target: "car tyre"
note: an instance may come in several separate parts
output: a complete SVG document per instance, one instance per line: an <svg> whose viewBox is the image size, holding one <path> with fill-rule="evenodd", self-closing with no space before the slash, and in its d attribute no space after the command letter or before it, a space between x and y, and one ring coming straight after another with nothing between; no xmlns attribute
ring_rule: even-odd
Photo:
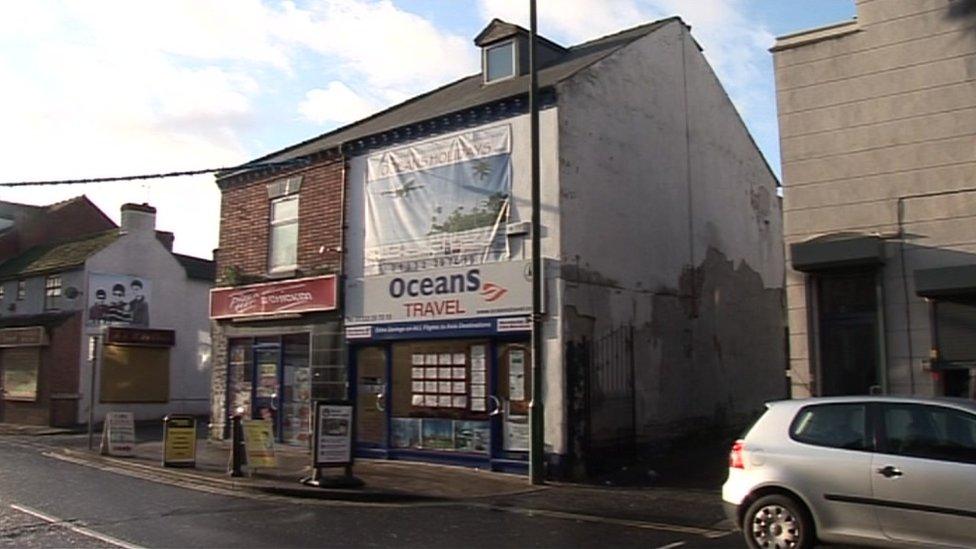
<svg viewBox="0 0 976 549"><path fill-rule="evenodd" d="M748 547L756 549L810 549L814 546L815 536L813 522L806 508L792 497L778 494L770 494L759 498L749 506L743 518L742 529Z"/></svg>

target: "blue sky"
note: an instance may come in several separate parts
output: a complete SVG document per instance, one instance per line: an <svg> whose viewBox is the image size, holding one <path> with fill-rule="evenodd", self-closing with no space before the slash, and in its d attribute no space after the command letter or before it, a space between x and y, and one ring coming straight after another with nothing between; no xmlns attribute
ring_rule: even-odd
<svg viewBox="0 0 976 549"><path fill-rule="evenodd" d="M305 0L286 2L251 0L103 0L69 1L30 0L0 5L0 124L0 182L107 176L234 165L306 139L478 70L478 51L471 40L493 16L527 26L527 0ZM773 169L780 170L771 54L767 51L776 36L853 18L854 0L538 0L540 34L567 46L667 16L681 15L691 28ZM207 257L218 242L219 194L210 176L169 179L155 182L0 189L0 199L42 205L85 193L114 220L124 202L149 202L158 208L157 228L176 232L176 251Z"/></svg>

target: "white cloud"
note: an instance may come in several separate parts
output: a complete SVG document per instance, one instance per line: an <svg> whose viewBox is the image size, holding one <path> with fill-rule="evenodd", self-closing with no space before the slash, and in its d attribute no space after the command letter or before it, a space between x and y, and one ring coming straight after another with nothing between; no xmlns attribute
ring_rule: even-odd
<svg viewBox="0 0 976 549"><path fill-rule="evenodd" d="M478 56L468 37L463 37L438 29L430 22L419 16L398 8L389 0L320 0L305 11L292 9L288 15L290 36L297 42L323 55L335 56L345 68L364 78L368 84L382 88L413 89L421 86L429 88L477 68Z"/></svg>
<svg viewBox="0 0 976 549"><path fill-rule="evenodd" d="M309 120L318 123L327 123L346 124L365 117L377 110L379 106L373 101L369 100L358 94L342 82L335 81L330 83L323 89L315 89L308 91L305 95L305 99L299 106L300 113Z"/></svg>
<svg viewBox="0 0 976 549"><path fill-rule="evenodd" d="M774 35L760 23L745 14L745 0L551 0L539 3L538 16L539 33L568 46L662 18L678 15L692 27L692 34L702 47L707 58L741 115L749 120L751 129L759 141L776 144L775 113L769 107L775 104L775 92L771 78L771 58L767 51L774 41ZM528 27L528 4L522 0L479 0L479 10L485 20L497 17Z"/></svg>

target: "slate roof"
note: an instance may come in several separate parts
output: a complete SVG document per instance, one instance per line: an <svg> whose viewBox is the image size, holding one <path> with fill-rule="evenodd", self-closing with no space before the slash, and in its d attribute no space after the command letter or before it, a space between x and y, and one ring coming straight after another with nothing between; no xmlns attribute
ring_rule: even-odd
<svg viewBox="0 0 976 549"><path fill-rule="evenodd" d="M96 233L77 240L49 245L37 246L28 250L22 254L12 258L0 265L0 280L39 275L47 273L69 270L83 266L87 258L109 245L119 238L119 233L117 229Z"/></svg>
<svg viewBox="0 0 976 549"><path fill-rule="evenodd" d="M204 259L181 254L173 253L173 257L177 259L186 271L188 278L208 281L212 283L215 279L216 270L214 261Z"/></svg>
<svg viewBox="0 0 976 549"><path fill-rule="evenodd" d="M299 158L337 147L345 143L411 124L433 119L467 109L526 94L529 89L529 75L523 75L507 80L485 84L480 72L418 96L359 121L254 160L250 163L283 161ZM568 48L566 54L538 70L538 84L540 89L554 86L635 41L650 34L672 22L680 22L680 17L672 17L639 26ZM239 170L216 174L218 181L244 172Z"/></svg>

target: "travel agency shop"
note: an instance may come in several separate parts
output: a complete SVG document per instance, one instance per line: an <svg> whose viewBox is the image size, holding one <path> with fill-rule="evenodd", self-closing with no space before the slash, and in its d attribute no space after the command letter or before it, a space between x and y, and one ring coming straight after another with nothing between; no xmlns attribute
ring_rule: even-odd
<svg viewBox="0 0 976 549"><path fill-rule="evenodd" d="M347 181L349 195L347 281L345 297L346 337L350 350L352 390L356 400L358 452L366 456L437 461L519 472L526 470L529 441L528 405L531 399L531 268L526 227L515 220L529 218L528 181L513 189L513 164L529 158L513 154L512 143L527 120L501 122L352 156Z"/></svg>

